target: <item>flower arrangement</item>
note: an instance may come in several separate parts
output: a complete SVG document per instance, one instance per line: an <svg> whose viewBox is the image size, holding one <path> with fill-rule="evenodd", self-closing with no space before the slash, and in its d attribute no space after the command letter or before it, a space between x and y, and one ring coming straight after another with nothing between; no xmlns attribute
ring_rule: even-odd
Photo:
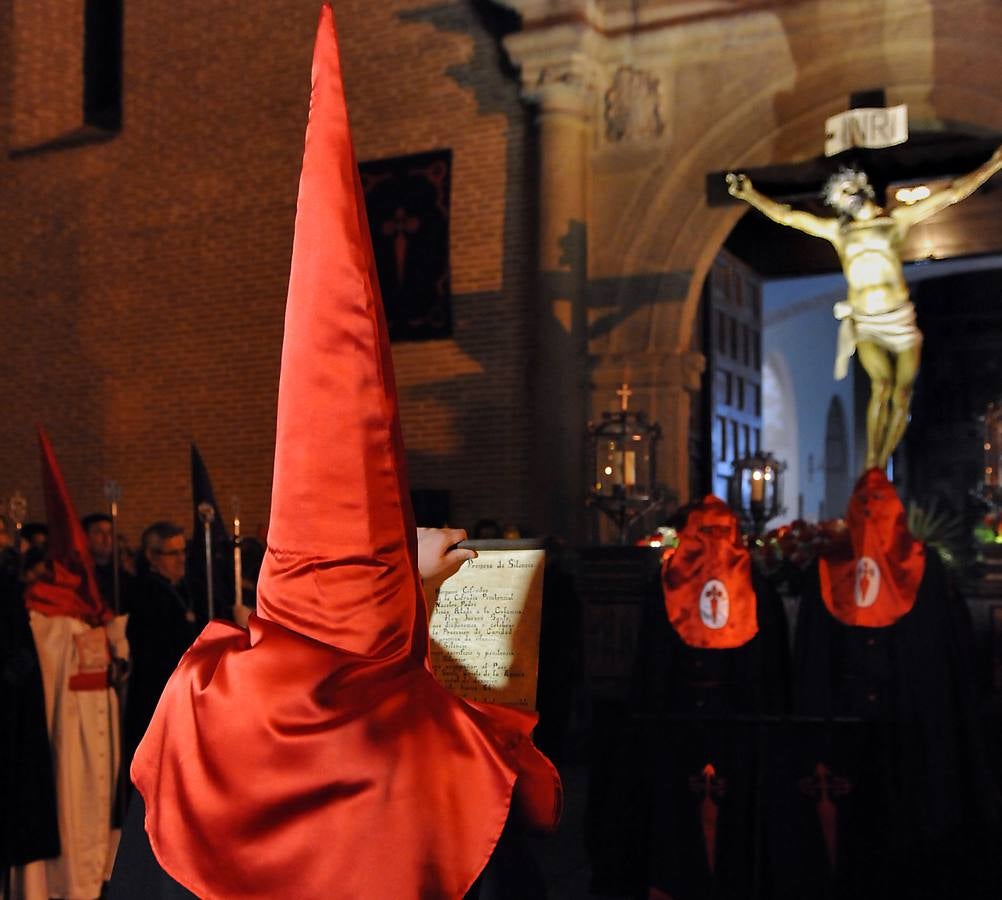
<svg viewBox="0 0 1002 900"><path fill-rule="evenodd" d="M845 519L835 519L818 523L796 520L788 525L783 525L760 536L751 536L747 538L752 557L764 574L778 584L795 584L815 559L830 546L849 537Z"/></svg>
<svg viewBox="0 0 1002 900"><path fill-rule="evenodd" d="M678 533L675 528L668 526L658 526L654 532L641 538L635 542L635 546L648 547L656 547L674 548L678 546L679 540Z"/></svg>

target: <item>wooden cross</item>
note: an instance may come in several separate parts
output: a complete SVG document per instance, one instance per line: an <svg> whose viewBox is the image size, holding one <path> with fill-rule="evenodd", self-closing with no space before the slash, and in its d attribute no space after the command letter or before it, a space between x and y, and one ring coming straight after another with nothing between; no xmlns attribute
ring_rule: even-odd
<svg viewBox="0 0 1002 900"><path fill-rule="evenodd" d="M615 392L617 396L619 396L621 400L621 411L627 411L628 409L629 398L631 397L633 392L629 388L628 383L623 383L619 389Z"/></svg>

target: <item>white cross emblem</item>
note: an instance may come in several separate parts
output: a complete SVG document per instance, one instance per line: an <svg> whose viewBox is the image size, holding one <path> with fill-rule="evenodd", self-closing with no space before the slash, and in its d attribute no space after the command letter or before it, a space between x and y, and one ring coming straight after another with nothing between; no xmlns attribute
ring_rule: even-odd
<svg viewBox="0 0 1002 900"><path fill-rule="evenodd" d="M871 606L876 602L880 584L880 570L872 558L864 556L857 561L854 597L855 604L863 609Z"/></svg>
<svg viewBox="0 0 1002 900"><path fill-rule="evenodd" d="M699 609L701 620L708 628L719 629L725 626L729 617L729 596L725 585L717 579L711 579L704 586L701 593L699 603Z"/></svg>

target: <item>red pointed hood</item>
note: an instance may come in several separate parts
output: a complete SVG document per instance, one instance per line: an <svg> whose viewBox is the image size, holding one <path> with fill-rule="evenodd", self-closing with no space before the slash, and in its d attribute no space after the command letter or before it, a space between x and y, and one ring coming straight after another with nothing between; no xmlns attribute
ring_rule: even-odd
<svg viewBox="0 0 1002 900"><path fill-rule="evenodd" d="M823 600L831 613L845 624L870 627L880 627L892 624L912 609L924 573L925 553L923 544L911 535L904 506L883 471L874 468L867 471L859 480L850 499L847 516L848 528L846 539L830 548L819 560L819 575Z"/></svg>
<svg viewBox="0 0 1002 900"><path fill-rule="evenodd" d="M232 900L264 900L289 894L305 898L462 897L481 871L498 840L514 796L528 820L551 827L560 810L560 776L527 738L535 718L517 710L467 704L438 683L430 670L425 607L416 566L416 537L409 501L390 357L346 114L332 10L322 7L313 67L313 91L297 217L280 388L273 505L257 609L246 632L222 621L211 622L182 659L166 687L132 765L132 778L146 802L146 828L154 854L166 872L198 896Z"/></svg>
<svg viewBox="0 0 1002 900"><path fill-rule="evenodd" d="M24 601L28 607L46 615L75 617L94 625L102 624L112 618L111 611L100 594L85 533L74 508L50 442L43 428L39 426L38 431L42 468L42 478L49 536L48 541L48 554L52 567L52 574L29 587Z"/></svg>
<svg viewBox="0 0 1002 900"><path fill-rule="evenodd" d="M325 6L317 36L312 74L313 86L298 203L286 315L278 407L276 451L267 556L259 580L258 614L322 642L365 656L389 657L411 647L424 654L427 644L423 603L417 571L415 533L406 474L390 349L343 89L341 65L331 10Z"/></svg>
<svg viewBox="0 0 1002 900"><path fill-rule="evenodd" d="M737 517L723 501L711 494L690 512L679 538L679 545L663 564L662 580L667 615L673 627L686 644L696 647L718 649L734 648L745 644L757 634L756 597L752 583L750 555L741 538Z"/></svg>

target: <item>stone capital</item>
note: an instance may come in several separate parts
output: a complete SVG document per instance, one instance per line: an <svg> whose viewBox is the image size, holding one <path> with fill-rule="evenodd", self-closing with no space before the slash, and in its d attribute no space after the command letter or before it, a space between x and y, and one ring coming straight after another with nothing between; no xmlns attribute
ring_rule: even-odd
<svg viewBox="0 0 1002 900"><path fill-rule="evenodd" d="M701 353L688 351L661 353L616 353L593 357L591 381L597 391L617 387L625 380L642 392L657 390L698 392L701 387L701 377L705 367L705 357Z"/></svg>
<svg viewBox="0 0 1002 900"><path fill-rule="evenodd" d="M504 40L505 49L512 63L521 70L522 96L528 101L537 104L542 115L553 113L571 114L585 119L594 115L595 103L594 99L602 80L597 47L604 39L585 22L567 22L548 28L513 33Z"/></svg>

